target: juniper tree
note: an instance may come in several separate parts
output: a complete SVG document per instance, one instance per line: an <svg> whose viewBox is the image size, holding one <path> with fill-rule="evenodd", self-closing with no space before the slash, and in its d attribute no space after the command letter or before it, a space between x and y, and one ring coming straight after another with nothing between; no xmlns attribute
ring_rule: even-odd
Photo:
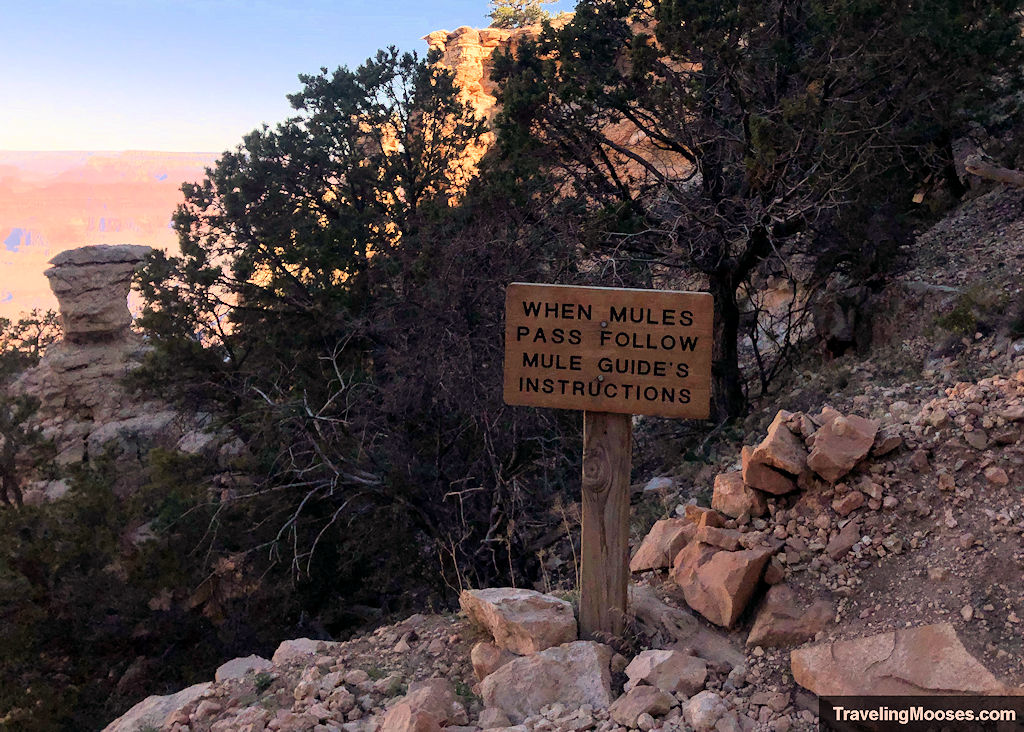
<svg viewBox="0 0 1024 732"><path fill-rule="evenodd" d="M505 155L524 171L538 171L567 181L566 190L600 214L608 251L621 260L675 267L701 275L715 299L714 401L720 416L736 416L745 408L738 358L741 313L738 292L758 266L771 258L784 270L797 252L809 253L830 267L848 267L858 279L878 274L884 263L886 236L874 237L872 231L893 232L897 218L907 212L915 187L926 178L953 180L951 143L974 113L994 103L1020 73L1020 1L893 3L886 0L739 0L583 0L567 27L548 30L537 44L522 43L516 57L498 57L495 76L502 81L504 111L498 122Z"/></svg>
<svg viewBox="0 0 1024 732"><path fill-rule="evenodd" d="M492 9L488 16L492 19L491 27L500 28L517 28L539 23L550 18L550 13L543 9L542 5L555 2L555 0L491 0L490 4Z"/></svg>

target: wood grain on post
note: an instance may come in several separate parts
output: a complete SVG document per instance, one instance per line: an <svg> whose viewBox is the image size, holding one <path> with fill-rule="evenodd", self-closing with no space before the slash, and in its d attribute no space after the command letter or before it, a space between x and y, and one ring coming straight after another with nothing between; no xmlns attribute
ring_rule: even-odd
<svg viewBox="0 0 1024 732"><path fill-rule="evenodd" d="M631 415L585 411L583 436L582 511L580 626L580 638L591 638L596 632L621 635L624 626L628 584L629 488L631 464Z"/></svg>

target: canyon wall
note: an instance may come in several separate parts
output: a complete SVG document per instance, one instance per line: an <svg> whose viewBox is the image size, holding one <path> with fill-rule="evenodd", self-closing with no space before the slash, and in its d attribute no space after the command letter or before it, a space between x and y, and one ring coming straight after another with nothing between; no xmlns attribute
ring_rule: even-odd
<svg viewBox="0 0 1024 732"><path fill-rule="evenodd" d="M471 105L477 115L490 124L501 109L497 94L498 86L490 77L494 67L493 56L497 51L506 52L514 49L525 40L536 40L542 32L541 24L515 29L458 27L455 31L439 30L424 37L429 49L441 52L440 65L451 70L460 89L460 98ZM653 144L647 136L630 122L622 120L608 126L603 132L617 146L638 153L644 159L652 161L658 172L672 178L682 178L691 170L689 163L677 154L662 150ZM651 173L627 156L608 148L606 152L619 171L631 184L639 186L650 181ZM470 167L475 167L494 141L494 134L489 132L465 155ZM572 14L563 14L552 19L552 25L559 28L572 20Z"/></svg>

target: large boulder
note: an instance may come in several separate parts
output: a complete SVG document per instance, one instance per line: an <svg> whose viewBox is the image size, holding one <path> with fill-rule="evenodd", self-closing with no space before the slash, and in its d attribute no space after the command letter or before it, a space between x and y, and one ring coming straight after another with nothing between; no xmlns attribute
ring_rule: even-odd
<svg viewBox="0 0 1024 732"><path fill-rule="evenodd" d="M72 342L84 342L121 337L126 334L131 322L131 316L126 304L132 276L137 268L153 249L146 246L122 245L95 245L64 251L51 260L52 267L45 272L59 303L65 340Z"/></svg>
<svg viewBox="0 0 1024 732"><path fill-rule="evenodd" d="M625 667L625 673L632 684L648 684L670 693L682 693L688 696L693 695L704 688L707 677L707 663L703 660L676 650L654 649L641 652Z"/></svg>
<svg viewBox="0 0 1024 732"><path fill-rule="evenodd" d="M143 399L126 385L125 377L142 363L149 348L140 335L130 331L131 316L127 301L132 274L152 249L144 246L120 245L99 245L64 251L51 260L53 267L46 272L59 303L64 332L62 339L50 345L38 364L24 372L12 386L13 391L34 397L40 402L36 418L46 437L54 442L57 465L68 465L109 454L118 462L114 487L117 492L134 487L132 476L153 448L170 448L179 440L183 428L191 421L156 399Z"/></svg>
<svg viewBox="0 0 1024 732"><path fill-rule="evenodd" d="M770 425L765 438L752 452L750 458L751 462L771 467L793 476L797 476L803 471L807 463L807 451L802 439L791 430L789 424L795 414L781 409Z"/></svg>
<svg viewBox="0 0 1024 732"><path fill-rule="evenodd" d="M265 671L273 667L272 662L257 655L251 655L247 657L234 658L218 667L215 673L215 681L219 683L229 680L244 678L248 673Z"/></svg>
<svg viewBox="0 0 1024 732"><path fill-rule="evenodd" d="M757 587L767 563L773 552L770 548L761 548L738 551L726 551L710 545L695 541L682 550L675 560L672 574L674 581L682 587L684 598L689 606L715 624L730 628L740 616Z"/></svg>
<svg viewBox="0 0 1024 732"><path fill-rule="evenodd" d="M748 446L743 446L741 450L741 478L746 485L761 491L775 495L782 495L794 491L797 487L797 483L794 478L768 465L758 462L753 459L755 448Z"/></svg>
<svg viewBox="0 0 1024 732"><path fill-rule="evenodd" d="M699 527L709 526L714 527L722 527L725 523L725 518L722 514L715 510L698 506L694 504L685 504L684 509L684 518Z"/></svg>
<svg viewBox="0 0 1024 732"><path fill-rule="evenodd" d="M845 416L831 409L823 410L821 419L824 423L812 436L813 446L806 464L822 478L829 482L834 483L849 472L861 460L868 455L874 443L880 422L855 415Z"/></svg>
<svg viewBox="0 0 1024 732"><path fill-rule="evenodd" d="M829 541L826 547L826 551L833 560L839 560L852 548L860 541L861 537L860 522L851 520Z"/></svg>
<svg viewBox="0 0 1024 732"><path fill-rule="evenodd" d="M767 503L763 494L747 485L743 480L742 471L733 471L717 475L714 480L712 502L712 508L730 517L737 518L745 514L751 517L758 517L767 512Z"/></svg>
<svg viewBox="0 0 1024 732"><path fill-rule="evenodd" d="M824 629L834 616L833 604L827 600L819 599L809 605L802 601L788 585L779 584L771 587L766 594L765 599L758 611L753 625L746 641L746 645L767 647L786 646L794 646L814 638L818 632Z"/></svg>
<svg viewBox="0 0 1024 732"><path fill-rule="evenodd" d="M1005 693L1006 687L963 647L952 625L946 623L898 630L867 637L821 644L791 651L791 664L794 681L819 696L920 695L989 695Z"/></svg>
<svg viewBox="0 0 1024 732"><path fill-rule="evenodd" d="M301 638L283 641L278 647L272 657L273 665L282 665L296 661L310 658L325 649L338 646L338 643L306 638Z"/></svg>
<svg viewBox="0 0 1024 732"><path fill-rule="evenodd" d="M608 646L591 641L575 641L518 658L500 667L481 682L481 690L485 707L501 709L514 724L521 724L527 717L539 713L542 707L557 701L572 709L587 704L595 708L607 708L611 703L610 670L609 666L613 651Z"/></svg>
<svg viewBox="0 0 1024 732"><path fill-rule="evenodd" d="M641 543L630 562L630 572L636 572L669 567L677 554L693 537L697 530L697 525L686 518L670 518L656 521Z"/></svg>
<svg viewBox="0 0 1024 732"><path fill-rule="evenodd" d="M464 707L457 701L452 683L447 679L436 677L411 684L408 693L388 710L381 725L381 732L435 732L445 726L465 724L468 720Z"/></svg>
<svg viewBox="0 0 1024 732"><path fill-rule="evenodd" d="M572 641L577 638L577 625L571 604L563 600L531 590L515 588L492 588L479 590L465 590L460 595L460 606L470 620L486 629L493 637L496 645L518 654L533 654L548 648Z"/></svg>
<svg viewBox="0 0 1024 732"><path fill-rule="evenodd" d="M206 694L212 685L210 681L188 687L174 694L148 697L134 706L123 715L106 726L102 732L140 732L147 729L160 729L167 718Z"/></svg>

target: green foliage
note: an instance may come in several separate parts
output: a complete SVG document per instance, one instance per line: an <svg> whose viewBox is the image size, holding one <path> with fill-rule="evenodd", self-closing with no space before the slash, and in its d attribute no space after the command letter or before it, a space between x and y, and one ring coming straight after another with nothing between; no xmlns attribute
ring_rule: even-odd
<svg viewBox="0 0 1024 732"><path fill-rule="evenodd" d="M482 698L474 694L471 687L463 681L459 679L455 679L454 686L455 694L459 697L464 705L468 706L474 702L479 702Z"/></svg>
<svg viewBox="0 0 1024 732"><path fill-rule="evenodd" d="M498 57L494 75L503 83L498 124L503 155L522 176L544 174L567 181L605 228L604 246L592 256L702 272L715 299L714 401L720 416L735 416L743 410L743 388L738 368L740 321L736 291L761 269L785 273L798 256L816 259L823 277L838 269L859 280L881 276L910 229L906 221L914 187L928 176L955 185L951 142L997 98L1020 86L1021 48L1018 0L991 0L967 5L953 0L907 6L876 0L714 2L687 0L587 0L578 4L574 19L562 29L547 29L537 44L522 43L515 57Z"/></svg>
<svg viewBox="0 0 1024 732"><path fill-rule="evenodd" d="M109 489L113 476L105 468L75 474L69 494L59 502L0 512L0 646L0 724L21 730L97 729L148 693L167 693L187 681L202 681L230 648L216 636L208 619L184 609L181 596L161 608L151 602L162 593L183 593L203 569L186 567L200 525L180 524L175 532L136 546L126 537L146 516L139 505L119 500ZM118 683L130 660L140 656L153 660L141 682Z"/></svg>
<svg viewBox="0 0 1024 732"><path fill-rule="evenodd" d="M15 395L7 396L0 392L0 502L8 505L15 504L20 506L22 502L21 476L30 466L37 467L46 461L51 451L44 449L48 444L43 435L41 428L33 424L31 420L38 407L38 400L24 395Z"/></svg>
<svg viewBox="0 0 1024 732"><path fill-rule="evenodd" d="M37 399L10 392L7 385L22 371L37 364L47 346L59 338L61 330L56 312L34 310L16 322L0 317L0 503L20 505L22 500L22 475L31 468L42 466L51 455L41 430L30 422L38 407Z"/></svg>
<svg viewBox="0 0 1024 732"><path fill-rule="evenodd" d="M462 184L456 163L463 149L483 132L481 123L455 97L452 75L392 48L382 52L355 71L344 68L300 77L305 87L289 99L299 114L273 129L254 130L236 151L225 153L202 184L184 186L186 201L174 217L181 244L181 257L154 255L140 281L148 305L141 321L163 347L154 363L174 372L184 365L201 374L224 372L235 375L247 360L273 361L275 347L285 344L298 359L275 365L278 377L293 371L308 377L325 377L321 355L364 337L364 307L385 283L380 280L390 269L394 252L402 238L411 236L431 209L447 207L447 197ZM344 364L358 380L368 364L355 357Z"/></svg>
<svg viewBox="0 0 1024 732"><path fill-rule="evenodd" d="M367 607L389 615L437 601L465 578L478 586L531 572L526 546L545 528L519 518L570 485L574 439L556 440L573 416L509 409L501 401L502 322L505 284L518 279L546 281L575 275L573 220L544 185L522 186L497 169L475 178L460 163L484 129L457 97L451 74L390 49L358 69L301 77L305 88L291 98L298 115L277 127L253 132L237 150L222 157L202 184L185 187L186 201L175 217L182 255L153 255L139 281L146 305L141 321L155 349L139 380L193 408L211 413L248 448L240 466L254 485L210 492L210 544L204 548L222 578L202 588L199 607L215 622L251 621L264 627L285 618L315 618L330 634L343 635L373 616ZM193 521L196 507L172 487L200 481L154 455L154 531ZM268 605L280 609L276 617L258 617Z"/></svg>
<svg viewBox="0 0 1024 732"><path fill-rule="evenodd" d="M273 675L267 672L263 671L256 674L254 678L254 688L257 694L261 694L268 689L269 689L275 679Z"/></svg>
<svg viewBox="0 0 1024 732"><path fill-rule="evenodd" d="M543 9L542 5L551 3L556 0L491 0L490 4L492 9L488 16L492 19L491 27L500 28L518 28L539 23L550 18L550 13Z"/></svg>
<svg viewBox="0 0 1024 732"><path fill-rule="evenodd" d="M953 308L936 319L936 325L955 335L965 336L973 336L977 328L978 322L975 312L975 304L972 298L965 295L958 298Z"/></svg>
<svg viewBox="0 0 1024 732"><path fill-rule="evenodd" d="M58 315L53 310L43 311L35 309L15 321L0 317L0 385L19 372L36 364L48 345L59 339L61 335L61 328Z"/></svg>

